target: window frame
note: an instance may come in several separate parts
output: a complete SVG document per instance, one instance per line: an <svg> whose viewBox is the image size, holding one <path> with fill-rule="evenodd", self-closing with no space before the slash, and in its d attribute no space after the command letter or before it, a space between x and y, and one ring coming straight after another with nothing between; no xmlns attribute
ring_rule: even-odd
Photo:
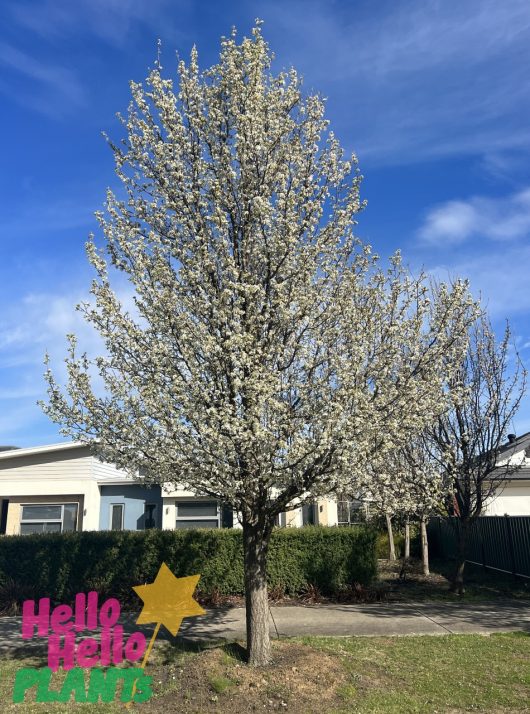
<svg viewBox="0 0 530 714"><path fill-rule="evenodd" d="M22 533L22 526L25 524L37 524L60 523L60 533L67 532L77 532L78 530L79 510L80 506L79 502L69 501L59 503L20 503L20 513L19 524L20 528L19 531L21 535L30 535ZM60 518L50 518L46 519L40 518L23 518L24 507L61 507L61 514ZM75 523L75 527L73 531L64 531L64 507L70 505L76 507Z"/></svg>
<svg viewBox="0 0 530 714"><path fill-rule="evenodd" d="M351 505L356 504L357 506L354 510L356 515L357 514L364 511L365 516L366 514L366 508L364 502L358 499L353 499L341 498L336 501L337 505L337 527L347 527L353 525L357 525L363 521L361 520L352 520L352 510ZM348 521L339 520L339 512L340 510L339 505L346 504L348 512Z"/></svg>
<svg viewBox="0 0 530 714"><path fill-rule="evenodd" d="M157 504L153 502L144 502L144 530L149 530L157 528L156 521L157 520L155 515L157 506ZM148 528L146 524L147 524L147 515L149 507L152 507L151 514L153 521L153 525Z"/></svg>
<svg viewBox="0 0 530 714"><path fill-rule="evenodd" d="M118 532L125 530L124 526L125 516L125 504L122 502L118 502L112 503L112 501L109 505L109 530ZM112 529L113 515L113 511L114 507L121 507L121 527L118 529Z"/></svg>
<svg viewBox="0 0 530 714"><path fill-rule="evenodd" d="M210 522L215 520L217 522L217 526L210 528L213 530L222 528L222 511L220 502L213 499L181 499L175 499L175 529L179 529L177 523L181 522L198 521ZM180 504L192 504L216 504L216 516L209 515L205 516L178 516L178 508Z"/></svg>

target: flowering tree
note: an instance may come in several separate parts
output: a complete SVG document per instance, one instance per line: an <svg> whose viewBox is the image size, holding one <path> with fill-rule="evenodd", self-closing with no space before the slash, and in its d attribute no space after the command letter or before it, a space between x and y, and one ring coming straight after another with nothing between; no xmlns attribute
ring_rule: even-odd
<svg viewBox="0 0 530 714"><path fill-rule="evenodd" d="M451 408L436 421L434 426L427 430L424 445L429 460L435 459L452 496L446 500L446 513L457 518L450 519L456 529L458 545L458 559L451 588L460 594L464 593L464 574L470 526L482 514L487 503L499 493L508 479L521 466L506 459L502 465L500 456L526 388L527 374L517 353L513 351L514 364L510 365L510 332L507 326L502 340L498 343L486 315L481 315L470 327L469 345L454 374L448 381L446 389L451 401Z"/></svg>
<svg viewBox="0 0 530 714"><path fill-rule="evenodd" d="M429 561L427 523L429 516L441 513L453 489L447 481L445 475L436 460L432 458L426 448L424 439L420 436L406 444L400 449L396 464L402 485L402 491L403 507L406 513L419 521L422 559L422 569L424 576L429 574Z"/></svg>
<svg viewBox="0 0 530 714"><path fill-rule="evenodd" d="M404 558L410 557L410 520L419 522L422 546L422 562L424 575L429 574L428 548L426 526L428 517L433 513L440 513L446 502L450 488L444 479L444 474L437 461L432 458L425 447L423 439L416 434L409 434L407 440L394 450L374 450L358 472L350 472L352 488L360 489L357 493L357 497L368 502L372 510L385 517L389 542L389 560L396 560L392 523L392 519L399 518L405 526Z"/></svg>
<svg viewBox="0 0 530 714"><path fill-rule="evenodd" d="M393 524L392 520L396 515L400 515L404 512L405 504L403 497L403 487L402 474L396 467L395 453L384 450L385 459L382 463L380 451L374 451L361 466L360 472L350 471L350 491L355 494L355 498L364 502L368 507L368 514L385 518L388 538L388 560L396 561L396 555Z"/></svg>
<svg viewBox="0 0 530 714"><path fill-rule="evenodd" d="M353 235L354 216L362 207L355 158L346 159L325 118L322 99L303 95L296 70L271 75L271 55L257 24L252 37L237 43L235 34L222 42L219 64L199 72L196 50L178 68L178 88L155 65L144 85L132 83L133 100L124 123L126 138L112 148L125 197L108 192L106 211L98 216L107 244L102 250L90 239L87 255L97 274L92 287L94 302L79 307L102 337L108 353L93 360L76 350L76 338L70 335L67 384L61 387L48 367L49 401L44 409L70 435L93 444L101 457L149 481L176 483L229 504L240 513L243 531L249 662L257 666L270 661L266 572L268 542L277 514L345 483L349 467L366 457L379 433L386 448L398 443L436 417L444 406L442 387L451 360L460 358L472 303L464 283L442 289L430 307L423 281L409 278L396 255L385 272ZM126 276L135 290L135 311L126 311L111 286L115 271ZM105 389L95 391L90 377L95 372Z"/></svg>

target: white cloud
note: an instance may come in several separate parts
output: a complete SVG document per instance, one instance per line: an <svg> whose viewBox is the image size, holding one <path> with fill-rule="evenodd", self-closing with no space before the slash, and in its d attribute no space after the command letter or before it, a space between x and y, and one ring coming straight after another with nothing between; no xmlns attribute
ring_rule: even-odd
<svg viewBox="0 0 530 714"><path fill-rule="evenodd" d="M25 387L23 386L16 386L14 387L0 387L0 400L18 400L28 398L37 398L40 394L40 390L30 386Z"/></svg>
<svg viewBox="0 0 530 714"><path fill-rule="evenodd" d="M57 428L43 414L36 401L46 399L46 384L44 378L44 356L47 351L50 358L50 365L58 382L64 384L67 375L64 359L67 354L66 334L71 333L77 334L80 353L86 351L90 358L105 354L105 347L99 335L75 309L75 305L87 299L87 292L72 291L61 294L47 293L30 293L4 310L0 318L0 443L14 443L18 445L30 445L61 440ZM123 283L116 283L116 291L125 309L134 314L134 304L130 287ZM92 370L93 389L98 393L102 391L103 385L96 371Z"/></svg>
<svg viewBox="0 0 530 714"><path fill-rule="evenodd" d="M42 443L42 439L28 440L30 442L26 444L21 443L21 435L27 436L32 424L40 420L42 413L34 403L26 400L21 400L21 402L15 406L13 404L5 405L0 403L0 443L3 445L14 445L18 446L27 445L35 445L38 443ZM52 441L59 442L60 438L54 438Z"/></svg>
<svg viewBox="0 0 530 714"><path fill-rule="evenodd" d="M90 227L95 230L97 223L94 214L96 208L100 208L101 201L92 200L86 195L90 188L85 188L83 197L74 196L55 200L53 198L43 199L37 196L35 191L31 190L17 202L10 206L5 206L0 217L0 234L14 239L21 238L27 239L36 235L49 234L86 227L86 238Z"/></svg>
<svg viewBox="0 0 530 714"><path fill-rule="evenodd" d="M480 164L480 170L497 180L510 183L515 186L517 185L517 176L525 175L528 164L528 156L524 153L517 151L488 151L482 158Z"/></svg>
<svg viewBox="0 0 530 714"><path fill-rule="evenodd" d="M492 318L496 320L511 319L519 315L530 314L530 290L528 290L528 278L530 267L530 245L519 246L508 246L502 250L496 250L460 258L453 256L446 261L438 263L430 272L441 280L459 277L469 278L473 294L481 297Z"/></svg>
<svg viewBox="0 0 530 714"><path fill-rule="evenodd" d="M419 234L421 238L431 243L441 242L455 244L463 241L473 234L480 219L475 208L472 204L461 201L450 201L431 210L427 215L424 226L420 229Z"/></svg>
<svg viewBox="0 0 530 714"><path fill-rule="evenodd" d="M461 244L472 238L481 238L496 241L513 241L530 235L530 187L504 198L473 197L467 200L453 200L429 209L423 224L418 231L419 238L428 244L441 246Z"/></svg>
<svg viewBox="0 0 530 714"><path fill-rule="evenodd" d="M491 320L495 331L498 336L502 335L508 319L514 337L514 341L526 368L530 371L530 360L528 354L529 342L530 291L528 287L528 276L530 268L530 245L510 244L495 245L487 252L476 251L475 254L462 257L456 251L448 255L447 260L440 262L429 272L442 282L460 277L468 278L473 296L479 297ZM514 421L514 433L522 434L530 429L530 401L527 394ZM510 362L509 369L513 366L514 352L510 349Z"/></svg>
<svg viewBox="0 0 530 714"><path fill-rule="evenodd" d="M16 360L17 352L26 363L33 362L37 354L40 368L44 351L48 350L58 364L65 355L66 343L66 335L72 333L77 334L80 351L85 351L92 356L103 353L104 345L96 330L84 319L80 311L76 310L76 305L83 302L93 302L93 297L89 294L87 290L57 294L42 292L28 293L22 299L5 310L0 323L0 361L5 354L7 361L19 364ZM124 309L134 316L138 317L133 297L132 288L119 274L114 281L114 290Z"/></svg>
<svg viewBox="0 0 530 714"><path fill-rule="evenodd" d="M335 127L344 144L357 151L362 165L414 163L425 159L462 153L500 155L506 152L530 152L530 139L526 118L530 112L530 86L526 78L530 54L530 7L527 0L467 0L463 3L416 0L406 2L338 3L333 0L254 1L252 15L265 17L264 33L278 56L277 66L293 64L306 76L306 87L320 89L330 97L330 113L336 114ZM198 27L190 0L52 0L12 2L9 9L17 28L52 42L88 33L110 44L121 46L137 32L152 32L153 44L157 35L188 45L204 28ZM228 33L231 19L218 18L220 32ZM241 26L241 34L248 33L248 27Z"/></svg>
<svg viewBox="0 0 530 714"><path fill-rule="evenodd" d="M16 370L18 374L22 373L27 376L38 373L42 376L44 371L43 360L45 351L49 351L55 363L60 366L66 353L66 334L73 332L79 336L80 349L90 352L101 351L101 342L95 332L84 321L79 313L75 310L75 306L84 296L74 294L58 295L47 293L30 293L4 311L0 324L0 367L4 373L2 382L8 381L8 370Z"/></svg>

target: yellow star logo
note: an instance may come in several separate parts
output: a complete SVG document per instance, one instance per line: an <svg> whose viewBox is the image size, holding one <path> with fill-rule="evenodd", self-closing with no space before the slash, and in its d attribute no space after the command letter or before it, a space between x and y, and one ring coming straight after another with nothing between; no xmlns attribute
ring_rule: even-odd
<svg viewBox="0 0 530 714"><path fill-rule="evenodd" d="M136 624L143 624L155 622L164 625L174 637L177 633L183 618L205 614L205 610L193 599L193 593L200 578L200 575L177 578L164 562L163 562L153 583L133 587L133 589L143 601L144 605Z"/></svg>

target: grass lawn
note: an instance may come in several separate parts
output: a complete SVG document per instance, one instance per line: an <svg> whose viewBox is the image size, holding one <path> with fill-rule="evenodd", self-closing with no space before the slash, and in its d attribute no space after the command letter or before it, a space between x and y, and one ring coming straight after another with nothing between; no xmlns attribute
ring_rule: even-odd
<svg viewBox="0 0 530 714"><path fill-rule="evenodd" d="M530 704L530 635L522 632L487 636L470 635L376 638L349 638L342 640L330 638L311 638L303 641L322 652L332 652L339 655L349 676L349 682L341 689L346 704L336 712L428 713L433 712L528 712Z"/></svg>
<svg viewBox="0 0 530 714"><path fill-rule="evenodd" d="M254 671L243 663L241 646L231 645L192 652L162 643L155 648L153 663L148 666L147 673L153 676L153 698L147 703L133 705L128 711L198 714L219 713L242 714L258 711L284 711L299 714L393 713L414 714L473 712L530 712L530 635L525 633L472 635L371 638L329 638L315 637L274 642L274 665ZM14 676L17 668L46 665L44 661L0 659L0 697L2 712L47 713L80 711L91 712L126 712L125 704L61 704L11 703Z"/></svg>

